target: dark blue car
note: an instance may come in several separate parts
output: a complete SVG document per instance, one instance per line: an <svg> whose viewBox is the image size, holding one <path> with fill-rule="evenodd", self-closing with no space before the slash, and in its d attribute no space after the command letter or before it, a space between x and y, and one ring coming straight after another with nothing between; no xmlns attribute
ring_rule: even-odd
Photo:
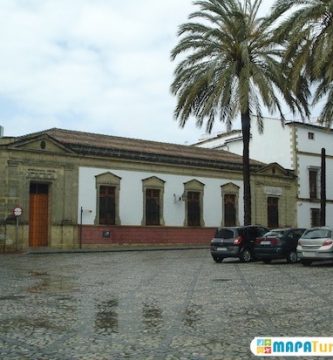
<svg viewBox="0 0 333 360"><path fill-rule="evenodd" d="M257 259L269 263L274 259L286 259L288 263L294 263L298 261L297 250L296 250L299 238L301 237L305 230L306 229L300 228L282 228L280 229L274 229L268 232L263 236L256 239L254 250L254 254Z"/></svg>

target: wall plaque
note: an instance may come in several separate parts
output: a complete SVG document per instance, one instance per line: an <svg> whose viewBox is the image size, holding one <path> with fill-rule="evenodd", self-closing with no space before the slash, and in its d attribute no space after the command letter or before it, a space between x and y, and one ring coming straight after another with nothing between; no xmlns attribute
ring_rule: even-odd
<svg viewBox="0 0 333 360"><path fill-rule="evenodd" d="M30 168L27 171L27 177L33 179L52 180L56 179L56 170L50 169L49 169Z"/></svg>

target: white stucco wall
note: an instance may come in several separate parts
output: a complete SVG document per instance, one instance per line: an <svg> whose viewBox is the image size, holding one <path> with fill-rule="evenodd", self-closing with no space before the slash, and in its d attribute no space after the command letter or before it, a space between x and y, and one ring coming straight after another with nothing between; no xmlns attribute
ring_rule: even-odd
<svg viewBox="0 0 333 360"><path fill-rule="evenodd" d="M325 129L319 129L315 127L304 127L300 124L297 128L297 145L298 151L312 153L320 154L323 147L326 149L326 155L333 155L333 135L332 131L329 131ZM308 137L308 133L310 132L314 133L314 139L309 141Z"/></svg>
<svg viewBox="0 0 333 360"><path fill-rule="evenodd" d="M283 128L281 121L278 119L264 118L264 130L263 134L259 134L256 118L253 118L251 122L251 135L252 135L250 143L250 158L256 160L266 163L276 162L287 169L291 169L293 165L292 162L292 157L291 130L290 126L286 125ZM212 138L211 140L197 146L212 148L223 146L223 149L237 154L242 155L243 151L243 145L242 140L228 141L233 138L239 138L239 134L232 134L234 135L217 138Z"/></svg>
<svg viewBox="0 0 333 360"><path fill-rule="evenodd" d="M291 142L291 129L287 125L283 127L279 119L264 118L264 132L260 135L257 124L256 119L252 119L251 130L252 137L250 143L250 158L261 161L265 163L271 163L275 162L288 169L292 169Z"/></svg>
<svg viewBox="0 0 333 360"><path fill-rule="evenodd" d="M145 172L96 168L80 167L79 172L79 219L80 217L80 207L84 208L82 224L93 225L96 215L96 193L95 176L106 172L110 172L121 178L120 189L120 195L119 214L122 225L141 225L143 214L143 201L142 180L150 177L155 176L165 181L164 194L164 220L166 226L183 226L185 215L185 202L177 199L184 193L184 183L189 181L195 179L205 184L204 190L203 211L205 226L220 226L222 217L222 207L221 186L231 181L227 179L217 179L201 177L181 176L151 172ZM233 182L240 187L239 202L239 220L243 219L243 209L242 202L243 194L241 181Z"/></svg>

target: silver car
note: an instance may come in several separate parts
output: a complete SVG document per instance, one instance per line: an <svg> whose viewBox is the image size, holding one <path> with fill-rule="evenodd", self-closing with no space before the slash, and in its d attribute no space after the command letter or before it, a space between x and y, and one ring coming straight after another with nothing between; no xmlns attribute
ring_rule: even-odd
<svg viewBox="0 0 333 360"><path fill-rule="evenodd" d="M297 248L297 253L300 260L303 265L308 266L314 261L323 260L333 260L333 230L328 227L319 227L317 228L313 228L306 230L299 240Z"/></svg>

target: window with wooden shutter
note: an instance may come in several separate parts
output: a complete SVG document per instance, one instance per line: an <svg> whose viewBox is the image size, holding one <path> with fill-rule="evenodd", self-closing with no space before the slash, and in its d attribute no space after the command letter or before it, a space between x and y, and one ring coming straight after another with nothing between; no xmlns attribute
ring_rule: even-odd
<svg viewBox="0 0 333 360"><path fill-rule="evenodd" d="M114 225L116 221L115 222L116 216L116 212L115 191L115 187L111 186L107 186L101 185L99 191L99 224L102 225Z"/></svg>
<svg viewBox="0 0 333 360"><path fill-rule="evenodd" d="M188 222L188 226L200 226L200 217L201 213L200 206L200 192L192 191L188 191L187 194L187 206Z"/></svg>
<svg viewBox="0 0 333 360"><path fill-rule="evenodd" d="M318 208L311 208L311 227L316 227L320 226L320 209Z"/></svg>
<svg viewBox="0 0 333 360"><path fill-rule="evenodd" d="M158 189L146 189L146 207L145 205L146 213L146 225L160 225L160 190Z"/></svg>
<svg viewBox="0 0 333 360"><path fill-rule="evenodd" d="M224 225L227 226L235 226L236 224L236 195L234 194L225 194L224 197Z"/></svg>
<svg viewBox="0 0 333 360"><path fill-rule="evenodd" d="M318 197L318 171L316 170L309 170L309 187L310 199L317 199Z"/></svg>

